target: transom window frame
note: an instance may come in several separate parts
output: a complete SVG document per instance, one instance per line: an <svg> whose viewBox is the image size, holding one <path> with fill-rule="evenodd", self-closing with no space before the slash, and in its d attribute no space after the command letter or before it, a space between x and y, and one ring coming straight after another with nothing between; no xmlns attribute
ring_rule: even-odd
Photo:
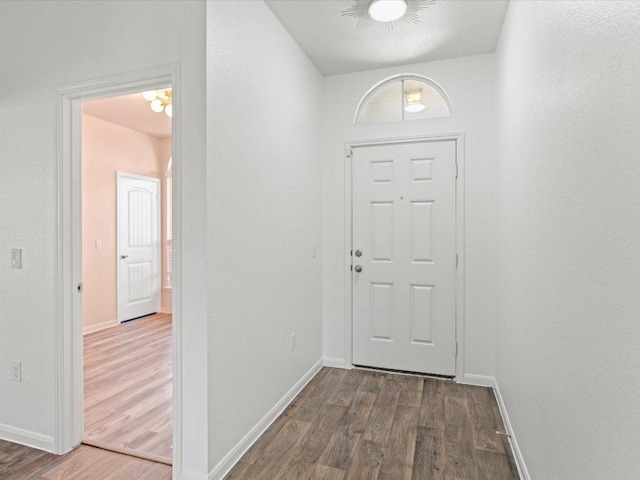
<svg viewBox="0 0 640 480"><path fill-rule="evenodd" d="M415 81L423 83L433 88L442 98L445 102L449 110L449 116L445 117L434 117L437 118L448 118L455 115L453 105L445 89L436 81L428 77L418 74L402 73L384 79L376 84L367 91L358 104L354 117L354 125L365 124L369 122L362 122L361 120L367 106L373 97L381 90L391 84L402 81ZM404 108L401 122L405 122L404 113Z"/></svg>

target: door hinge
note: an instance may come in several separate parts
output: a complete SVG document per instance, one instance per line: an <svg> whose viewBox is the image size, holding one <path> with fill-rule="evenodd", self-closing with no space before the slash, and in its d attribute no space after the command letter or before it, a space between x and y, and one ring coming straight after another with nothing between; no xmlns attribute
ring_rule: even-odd
<svg viewBox="0 0 640 480"><path fill-rule="evenodd" d="M77 286L77 291L78 293L82 293L83 289L83 285L82 283L78 283Z"/></svg>
<svg viewBox="0 0 640 480"><path fill-rule="evenodd" d="M457 358L458 354L458 343L456 340L455 347L455 355Z"/></svg>
<svg viewBox="0 0 640 480"><path fill-rule="evenodd" d="M456 254L455 267L458 268L459 263L459 259L458 254Z"/></svg>
<svg viewBox="0 0 640 480"><path fill-rule="evenodd" d="M456 160L456 173L455 175L456 179L458 178L459 170L458 164Z"/></svg>
<svg viewBox="0 0 640 480"><path fill-rule="evenodd" d="M351 148L349 148L346 155L348 157L346 158L351 158L353 155L353 149Z"/></svg>

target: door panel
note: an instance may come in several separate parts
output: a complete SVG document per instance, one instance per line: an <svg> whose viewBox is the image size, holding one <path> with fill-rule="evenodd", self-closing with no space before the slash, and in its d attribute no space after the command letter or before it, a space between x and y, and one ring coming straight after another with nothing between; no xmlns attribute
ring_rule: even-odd
<svg viewBox="0 0 640 480"><path fill-rule="evenodd" d="M371 314L371 338L375 340L387 340L392 341L392 326L394 315L393 288L393 284L371 283L370 292Z"/></svg>
<svg viewBox="0 0 640 480"><path fill-rule="evenodd" d="M432 263L433 241L433 201L412 201L410 205L410 261L413 263Z"/></svg>
<svg viewBox="0 0 640 480"><path fill-rule="evenodd" d="M433 344L432 340L433 322L433 285L410 285L410 324L411 332L410 339L411 343Z"/></svg>
<svg viewBox="0 0 640 480"><path fill-rule="evenodd" d="M117 257L118 267L118 318L120 322L158 312L161 303L159 246L160 240L159 215L159 179L145 177L118 172L118 253Z"/></svg>
<svg viewBox="0 0 640 480"><path fill-rule="evenodd" d="M371 224L370 243L371 241L370 251L372 251L372 261L377 262L393 262L392 258L394 235L394 219L393 202L371 202Z"/></svg>
<svg viewBox="0 0 640 480"><path fill-rule="evenodd" d="M353 264L363 267L361 272L353 271L353 364L444 375L455 375L455 367L456 188L455 141L435 141L355 148L353 158L353 249L362 251L362 257L353 256Z"/></svg>

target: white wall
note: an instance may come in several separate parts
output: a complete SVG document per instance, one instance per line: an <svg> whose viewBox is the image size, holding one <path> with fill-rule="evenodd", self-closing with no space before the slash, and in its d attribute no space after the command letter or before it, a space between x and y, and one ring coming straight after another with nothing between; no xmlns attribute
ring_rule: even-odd
<svg viewBox="0 0 640 480"><path fill-rule="evenodd" d="M208 5L208 211L207 220L209 236L208 268L209 296L209 395L210 467L214 467L322 356L322 275L321 271L322 203L322 175L320 149L322 78L317 70L262 1L210 1ZM298 334L296 351L288 350L291 332ZM312 243L318 244L318 257L312 258Z"/></svg>
<svg viewBox="0 0 640 480"><path fill-rule="evenodd" d="M424 134L465 132L466 194L466 298L466 328L465 373L493 376L494 357L495 275L494 259L496 202L495 156L494 152L493 81L494 55L482 55L470 57L326 77L324 85L323 140L323 175L324 315L324 355L339 363L345 358L345 246L344 209L345 202L344 161L344 141L423 135ZM360 99L373 85L390 76L398 73L415 73L424 75L436 81L447 91L455 110L454 117L405 122L353 125L354 114Z"/></svg>
<svg viewBox="0 0 640 480"><path fill-rule="evenodd" d="M517 1L509 7L498 50L497 87L500 151L500 183L498 299L497 378L529 471L533 479L637 479L640 471L640 385L637 374L640 363L640 220L640 94L640 2L527 2Z"/></svg>
<svg viewBox="0 0 640 480"><path fill-rule="evenodd" d="M40 435L51 441L54 434L55 387L54 378L54 255L56 88L76 82L171 63L181 63L183 87L183 193L184 303L187 307L183 332L186 354L184 369L185 434L184 465L189 470L206 472L206 334L206 274L202 259L205 254L206 228L200 220L205 204L205 6L204 2L159 1L151 2L1 1L0 48L2 87L0 95L0 161L3 173L0 180L0 436L6 437L6 426ZM24 269L10 270L9 248L24 248ZM10 360L23 361L23 383L10 382Z"/></svg>

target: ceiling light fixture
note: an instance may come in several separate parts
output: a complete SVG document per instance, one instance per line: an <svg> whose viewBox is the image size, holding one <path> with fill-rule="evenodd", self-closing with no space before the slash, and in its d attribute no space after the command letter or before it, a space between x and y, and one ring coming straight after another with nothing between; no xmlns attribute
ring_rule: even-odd
<svg viewBox="0 0 640 480"><path fill-rule="evenodd" d="M399 19L406 14L408 6L406 0L372 0L369 5L368 10L369 16L373 19L380 22L391 22Z"/></svg>
<svg viewBox="0 0 640 480"><path fill-rule="evenodd" d="M423 90L422 89L412 92L407 92L405 95L405 111L409 113L418 113L424 110L426 107L423 102Z"/></svg>
<svg viewBox="0 0 640 480"><path fill-rule="evenodd" d="M354 0L353 6L341 12L343 16L356 18L357 22L356 29L359 30L368 27L381 27L388 30L401 23L418 24L421 22L419 12L436 3L436 0Z"/></svg>
<svg viewBox="0 0 640 480"><path fill-rule="evenodd" d="M146 91L141 94L146 100L150 102L150 107L154 112L161 113L163 110L167 116L172 117L172 89L165 89L163 90L158 90Z"/></svg>

